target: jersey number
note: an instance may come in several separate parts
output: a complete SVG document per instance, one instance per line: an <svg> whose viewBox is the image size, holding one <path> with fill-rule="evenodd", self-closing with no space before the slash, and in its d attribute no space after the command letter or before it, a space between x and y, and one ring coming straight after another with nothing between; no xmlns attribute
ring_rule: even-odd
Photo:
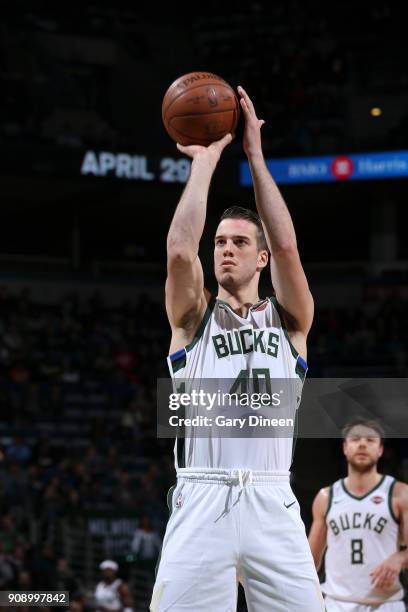
<svg viewBox="0 0 408 612"><path fill-rule="evenodd" d="M265 392L272 396L270 372L268 368L252 368L252 376L254 383L254 393L260 393L260 382L264 382L265 386ZM242 369L235 380L229 392L231 394L237 393L239 395L244 393L248 393L248 381L250 377L251 369ZM237 392L239 388L241 392Z"/></svg>
<svg viewBox="0 0 408 612"><path fill-rule="evenodd" d="M351 540L351 564L363 564L364 562L363 551L363 540L361 539L355 539Z"/></svg>

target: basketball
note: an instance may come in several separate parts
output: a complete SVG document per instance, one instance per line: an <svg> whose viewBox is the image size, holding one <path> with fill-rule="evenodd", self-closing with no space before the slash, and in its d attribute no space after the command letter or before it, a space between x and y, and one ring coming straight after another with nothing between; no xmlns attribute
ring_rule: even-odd
<svg viewBox="0 0 408 612"><path fill-rule="evenodd" d="M186 146L195 144L206 146L230 133L234 134L239 119L240 109L238 100L232 87L222 78L212 73L206 72L191 72L180 77L171 84L164 96L162 107L162 118L167 132L174 141Z"/></svg>

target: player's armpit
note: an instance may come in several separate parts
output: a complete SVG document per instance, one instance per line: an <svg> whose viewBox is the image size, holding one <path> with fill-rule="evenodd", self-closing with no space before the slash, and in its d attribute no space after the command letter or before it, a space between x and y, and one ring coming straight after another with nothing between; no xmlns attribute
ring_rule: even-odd
<svg viewBox="0 0 408 612"><path fill-rule="evenodd" d="M319 570L322 559L326 546L327 531L326 520L326 515L328 511L329 503L329 488L324 488L319 491L314 500L312 508L313 520L308 539L315 565L317 570Z"/></svg>

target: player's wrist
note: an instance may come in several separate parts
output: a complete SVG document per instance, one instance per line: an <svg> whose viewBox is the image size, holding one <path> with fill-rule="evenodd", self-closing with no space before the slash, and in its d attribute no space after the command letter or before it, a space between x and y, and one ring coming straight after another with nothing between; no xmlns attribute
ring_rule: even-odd
<svg viewBox="0 0 408 612"><path fill-rule="evenodd" d="M192 169L198 169L207 171L213 173L217 165L219 158L214 158L214 155L209 154L205 152L206 153L200 153L195 156L192 161Z"/></svg>
<svg viewBox="0 0 408 612"><path fill-rule="evenodd" d="M395 553L395 557L397 558L401 565L401 570L404 569L408 568L408 549L404 549L406 550L402 550Z"/></svg>
<svg viewBox="0 0 408 612"><path fill-rule="evenodd" d="M253 148L251 149L247 149L245 152L247 156L248 160L250 164L263 163L265 162L263 153L262 148Z"/></svg>

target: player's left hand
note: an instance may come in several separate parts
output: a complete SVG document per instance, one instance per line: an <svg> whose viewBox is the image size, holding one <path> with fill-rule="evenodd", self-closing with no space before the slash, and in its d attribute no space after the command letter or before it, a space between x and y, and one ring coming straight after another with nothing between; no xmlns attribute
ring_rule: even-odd
<svg viewBox="0 0 408 612"><path fill-rule="evenodd" d="M402 567L402 561L400 553L394 553L374 569L370 574L372 583L374 587L379 589L392 587L400 574Z"/></svg>
<svg viewBox="0 0 408 612"><path fill-rule="evenodd" d="M261 133L261 128L265 121L261 119L258 119L253 103L244 89L240 86L238 86L237 90L240 96L240 103L245 119L245 124L243 142L243 147L245 152L248 157L255 155L262 154Z"/></svg>

